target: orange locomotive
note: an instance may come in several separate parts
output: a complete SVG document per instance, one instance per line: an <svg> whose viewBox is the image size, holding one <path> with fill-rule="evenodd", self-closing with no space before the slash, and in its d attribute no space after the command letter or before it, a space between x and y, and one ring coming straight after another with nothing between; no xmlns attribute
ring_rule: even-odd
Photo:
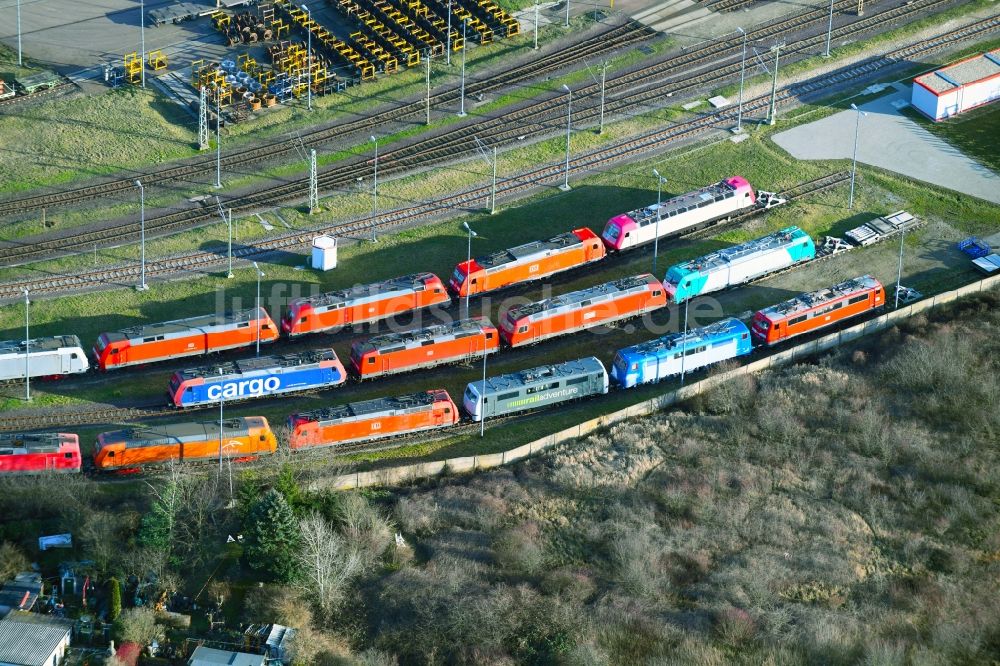
<svg viewBox="0 0 1000 666"><path fill-rule="evenodd" d="M140 469L144 466L161 464L173 461L182 462L228 458L243 458L275 453L277 441L266 419L258 415L225 420L222 430L221 455L219 422L192 422L150 427L141 427L103 433L98 436L94 457L96 469L104 471Z"/></svg>
<svg viewBox="0 0 1000 666"><path fill-rule="evenodd" d="M536 280L593 262L602 260L607 253L601 239L588 228L580 228L543 241L536 241L458 264L449 283L451 290L458 296L474 295L503 288L513 284Z"/></svg>
<svg viewBox="0 0 1000 666"><path fill-rule="evenodd" d="M363 379L404 372L416 369L480 358L485 354L493 353L499 350L498 331L487 318L474 318L405 332L382 335L353 343L351 350L351 365L357 376Z"/></svg>
<svg viewBox="0 0 1000 666"><path fill-rule="evenodd" d="M514 347L530 344L553 337L641 315L666 305L666 295L662 284L652 274L643 274L602 284L542 301L509 309L501 323L501 337L509 346Z"/></svg>
<svg viewBox="0 0 1000 666"><path fill-rule="evenodd" d="M351 288L293 300L289 304L288 312L282 322L282 328L291 337L375 321L396 315L450 301L443 284L435 274L421 273L401 277L379 283L360 285Z"/></svg>
<svg viewBox="0 0 1000 666"><path fill-rule="evenodd" d="M100 369L105 370L190 356L199 355L253 345L259 339L261 343L269 343L278 339L279 333L277 327L263 308L253 308L248 310L218 315L206 315L154 324L136 326L113 332L102 333L93 349L94 360Z"/></svg>
<svg viewBox="0 0 1000 666"><path fill-rule="evenodd" d="M441 389L397 397L381 398L294 414L288 419L291 430L290 449L296 450L339 445L354 442L373 440L455 425L459 420L458 409L446 390Z"/></svg>
<svg viewBox="0 0 1000 666"><path fill-rule="evenodd" d="M869 274L818 291L807 293L757 312L752 319L751 332L757 342L769 346L795 336L826 327L838 322L885 306L885 291L883 285Z"/></svg>

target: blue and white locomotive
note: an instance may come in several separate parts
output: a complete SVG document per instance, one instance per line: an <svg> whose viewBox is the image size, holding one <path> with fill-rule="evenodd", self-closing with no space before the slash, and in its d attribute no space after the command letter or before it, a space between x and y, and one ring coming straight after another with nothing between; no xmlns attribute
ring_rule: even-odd
<svg viewBox="0 0 1000 666"><path fill-rule="evenodd" d="M586 357L558 364L542 366L486 379L485 386L482 380L469 383L464 394L463 407L474 421L549 406L589 396L608 393L608 375L602 362L595 357Z"/></svg>
<svg viewBox="0 0 1000 666"><path fill-rule="evenodd" d="M333 349L322 349L292 354L262 357L212 365L177 371L170 380L169 395L172 403L177 407L190 407L218 403L223 400L242 400L299 391L333 388L346 382L347 373Z"/></svg>
<svg viewBox="0 0 1000 666"><path fill-rule="evenodd" d="M762 276L814 258L816 253L814 243L810 236L794 225L752 241L724 249L670 267L663 281L670 302L680 303L690 298L745 283Z"/></svg>
<svg viewBox="0 0 1000 666"><path fill-rule="evenodd" d="M615 357L611 372L612 378L624 388L631 388L640 384L658 382L668 377L681 374L682 366L685 373L705 366L751 353L752 347L749 329L738 319L728 318L706 327L691 329L686 333L676 333L619 350Z"/></svg>

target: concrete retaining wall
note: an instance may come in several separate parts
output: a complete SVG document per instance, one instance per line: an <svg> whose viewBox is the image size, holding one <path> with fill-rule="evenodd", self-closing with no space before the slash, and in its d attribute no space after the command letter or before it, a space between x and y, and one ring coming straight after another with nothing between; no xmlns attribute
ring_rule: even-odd
<svg viewBox="0 0 1000 666"><path fill-rule="evenodd" d="M504 452L397 466L374 471L348 474L313 481L310 485L313 489L347 490L373 486L399 485L419 479L440 475L446 469L450 472L468 472L495 467L523 459L562 443L580 438L602 428L636 417L649 415L707 391L732 378L786 365L819 352L831 349L864 336L887 328L908 317L955 300L963 296L990 289L1000 284L1000 274L960 288L925 299L878 317L724 372L606 415L598 417Z"/></svg>

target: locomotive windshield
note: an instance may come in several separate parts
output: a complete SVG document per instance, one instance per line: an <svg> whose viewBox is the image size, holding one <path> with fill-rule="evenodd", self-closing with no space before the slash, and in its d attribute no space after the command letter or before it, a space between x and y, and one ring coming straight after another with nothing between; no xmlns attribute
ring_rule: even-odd
<svg viewBox="0 0 1000 666"><path fill-rule="evenodd" d="M606 228L604 232L605 237L612 241L616 241L620 234L620 230L618 226L612 223L609 223Z"/></svg>
<svg viewBox="0 0 1000 666"><path fill-rule="evenodd" d="M457 285L461 285L464 281L466 276L464 271L460 265L454 270L453 278Z"/></svg>

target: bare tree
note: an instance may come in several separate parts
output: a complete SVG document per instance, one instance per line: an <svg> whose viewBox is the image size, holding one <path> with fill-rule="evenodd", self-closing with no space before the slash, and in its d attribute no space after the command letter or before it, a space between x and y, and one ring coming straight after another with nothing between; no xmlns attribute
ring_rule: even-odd
<svg viewBox="0 0 1000 666"><path fill-rule="evenodd" d="M17 574L28 569L29 565L29 561L22 551L14 544L8 542L4 542L0 544L0 585L4 581L11 579Z"/></svg>
<svg viewBox="0 0 1000 666"><path fill-rule="evenodd" d="M314 596L318 606L324 613L328 612L339 600L347 583L363 569L364 561L360 550L332 528L330 524L318 513L312 512L300 521L301 545L297 555L303 577L300 584L306 591Z"/></svg>

